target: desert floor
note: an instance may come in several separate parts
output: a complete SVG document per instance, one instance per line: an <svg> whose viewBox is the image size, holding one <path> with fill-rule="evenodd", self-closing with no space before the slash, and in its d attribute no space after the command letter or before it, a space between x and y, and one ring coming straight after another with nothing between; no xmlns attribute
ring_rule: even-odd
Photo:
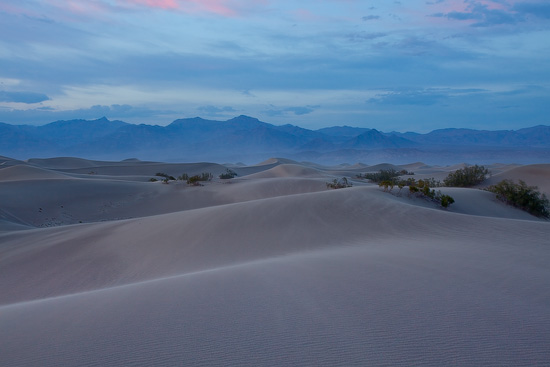
<svg viewBox="0 0 550 367"><path fill-rule="evenodd" d="M550 223L496 200L494 194L475 188L440 188L457 200L448 210L424 199L384 192L376 185L353 178L358 174L391 167L413 171L416 179L432 177L441 180L461 165L440 167L416 163L404 166L341 165L333 168L275 158L254 166L189 163L173 164L141 161L101 162L73 158L33 159L22 162L0 156L0 366L370 366L451 365L518 366L550 365ZM522 179L550 196L550 164L522 165L489 165L492 175L486 185L505 179ZM158 171L174 176L211 172L215 178L201 186L191 186L182 181L150 182ZM328 190L325 182L346 176L354 183L352 188ZM229 181L216 178L229 167L239 175Z"/></svg>

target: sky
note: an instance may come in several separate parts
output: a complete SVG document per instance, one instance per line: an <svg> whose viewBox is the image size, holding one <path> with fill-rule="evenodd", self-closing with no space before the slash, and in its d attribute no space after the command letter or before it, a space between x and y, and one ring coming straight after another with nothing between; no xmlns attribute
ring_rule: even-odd
<svg viewBox="0 0 550 367"><path fill-rule="evenodd" d="M239 115L248 115L276 125L291 124L310 129L341 125L375 128L382 131L425 132L440 128L459 127L494 130L519 128L550 123L550 1L546 0L315 0L0 0L0 122L39 125L58 120L108 118L139 124L167 125L175 119L198 116L209 119L226 120Z"/></svg>

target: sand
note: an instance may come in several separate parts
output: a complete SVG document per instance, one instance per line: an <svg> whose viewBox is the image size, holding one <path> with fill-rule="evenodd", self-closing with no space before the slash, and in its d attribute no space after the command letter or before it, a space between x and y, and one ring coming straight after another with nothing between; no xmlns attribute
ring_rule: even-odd
<svg viewBox="0 0 550 367"><path fill-rule="evenodd" d="M550 364L550 265L550 223L497 201L491 193L477 189L443 188L457 200L447 211L426 200L383 192L378 186L354 179L352 188L329 191L324 183L346 175L349 179L372 168L364 165L328 167L277 159L246 167L232 166L240 175L232 180L214 180L196 188L177 181L167 185L147 180L159 171L175 175L185 172L225 171L225 166L202 163L170 164L138 161L96 162L65 158L48 161L18 162L0 171L0 366L58 366L62 365L111 366L163 366L186 365L223 366L301 366L466 365L527 366ZM550 176L550 165L522 166L497 165L493 177L517 178L530 175L526 182L544 187ZM444 174L450 167L431 167L417 162L404 168L416 170L415 175Z"/></svg>

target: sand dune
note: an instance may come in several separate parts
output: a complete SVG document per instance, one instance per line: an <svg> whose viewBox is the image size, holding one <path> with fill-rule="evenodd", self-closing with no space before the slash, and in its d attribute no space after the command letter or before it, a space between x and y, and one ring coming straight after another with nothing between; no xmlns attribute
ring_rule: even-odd
<svg viewBox="0 0 550 367"><path fill-rule="evenodd" d="M54 158L37 158L29 159L27 162L32 165L44 168L51 169L69 169L84 168L88 168L96 166L102 166L116 164L116 162L95 161L86 159L71 157L56 157Z"/></svg>
<svg viewBox="0 0 550 367"><path fill-rule="evenodd" d="M297 177L314 177L321 178L325 176L322 173L315 169L296 164L281 164L272 168L253 174L246 176L250 179L265 178Z"/></svg>
<svg viewBox="0 0 550 367"><path fill-rule="evenodd" d="M26 165L14 165L0 170L0 182L13 181L26 181L31 180L54 179L66 179L69 177L59 172L43 169Z"/></svg>
<svg viewBox="0 0 550 367"><path fill-rule="evenodd" d="M0 366L110 365L305 366L426 365L470 365L521 366L544 365L550 361L550 294L547 290L550 224L496 201L491 193L475 189L444 188L458 201L446 211L425 200L384 192L375 185L357 182L354 188L327 190L325 184L337 169L314 168L290 162L274 161L251 167L248 174L229 181L216 179L202 187L121 180L121 175L96 178L35 179L0 182L0 191L13 194L0 196L6 226L0 234ZM40 203L43 211L64 210L67 215L83 215L90 223L20 230L14 216L31 228L43 213L26 210ZM105 200L114 204L101 212L96 203ZM510 167L502 174L523 174ZM127 171L139 175L143 165L136 161L136 172ZM418 170L435 168L418 165Z"/></svg>
<svg viewBox="0 0 550 367"><path fill-rule="evenodd" d="M506 169L494 175L483 184L488 185L495 184L504 179L512 180L516 182L521 179L531 186L538 186L539 190L549 196L550 196L550 164L539 164L535 165L529 165L516 167L514 166L510 169Z"/></svg>

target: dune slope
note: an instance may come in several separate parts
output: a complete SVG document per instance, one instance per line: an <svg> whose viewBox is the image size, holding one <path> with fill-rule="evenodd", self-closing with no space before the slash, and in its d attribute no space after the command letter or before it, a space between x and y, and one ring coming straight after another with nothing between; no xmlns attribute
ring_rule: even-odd
<svg viewBox="0 0 550 367"><path fill-rule="evenodd" d="M177 181L169 184L142 182L153 169L176 175L183 170L225 170L224 166L207 164L170 164L136 161L102 162L64 158L20 163L0 168L0 366L172 366L176 365L233 366L425 366L460 365L516 366L547 365L550 360L549 223L497 201L491 193L477 189L441 188L457 200L447 211L424 199L384 192L376 185L353 179L353 188L327 190L325 183L344 174L350 178L365 167L316 167L282 159L269 160L256 166L238 167L238 179L211 181L197 188ZM543 182L548 168L544 167L501 167L502 178L529 174L534 182ZM451 168L429 167L415 163L418 175L445 174Z"/></svg>
<svg viewBox="0 0 550 367"><path fill-rule="evenodd" d="M305 365L507 365L514 366L542 364L550 360L550 317L547 284L550 274L547 261L550 251L547 240L549 223L465 215L411 205L370 186L349 189L300 194L211 207L130 220L15 232L0 235L0 329L0 364L13 366L102 365L207 365L212 366Z"/></svg>

